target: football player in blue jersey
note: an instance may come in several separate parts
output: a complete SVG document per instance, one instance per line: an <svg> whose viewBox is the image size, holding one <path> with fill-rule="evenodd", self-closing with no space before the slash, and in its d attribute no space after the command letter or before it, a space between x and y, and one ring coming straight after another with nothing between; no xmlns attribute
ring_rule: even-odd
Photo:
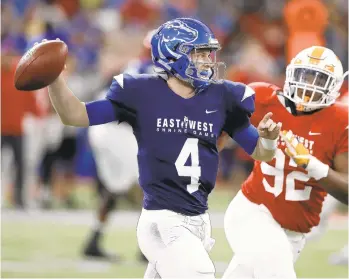
<svg viewBox="0 0 349 279"><path fill-rule="evenodd" d="M216 61L216 53L221 47L211 30L200 21L188 18L178 18L165 23L158 28L151 40L152 60L157 70L156 74L131 75L125 74L115 76L105 99L88 103L84 103L77 99L67 86L62 75L48 87L51 101L63 123L67 125L83 127L117 121L130 123L138 143L138 152L139 182L144 194L143 208L137 227L137 235L139 246L149 262L144 278L167 277L190 278L214 278L215 268L208 254L213 245L207 202L208 196L214 187L218 168L217 139L224 130L256 160L269 161L274 157L281 124L273 122L271 113L267 113L257 128L251 125L249 119L254 110L254 91L245 85L220 79L219 68L224 64Z"/></svg>

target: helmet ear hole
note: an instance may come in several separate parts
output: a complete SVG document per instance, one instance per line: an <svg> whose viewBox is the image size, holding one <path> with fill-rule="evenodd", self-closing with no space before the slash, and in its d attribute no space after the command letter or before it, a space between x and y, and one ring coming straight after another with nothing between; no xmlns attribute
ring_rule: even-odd
<svg viewBox="0 0 349 279"><path fill-rule="evenodd" d="M167 60L171 62L176 62L177 60L177 59L170 57L166 57Z"/></svg>
<svg viewBox="0 0 349 279"><path fill-rule="evenodd" d="M174 51L178 51L177 50L180 45L180 43L179 43L175 44L175 46L173 48Z"/></svg>

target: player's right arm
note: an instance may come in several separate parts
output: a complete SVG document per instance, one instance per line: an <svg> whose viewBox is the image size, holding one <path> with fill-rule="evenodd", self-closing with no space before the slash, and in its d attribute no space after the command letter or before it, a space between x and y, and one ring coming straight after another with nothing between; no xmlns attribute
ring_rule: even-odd
<svg viewBox="0 0 349 279"><path fill-rule="evenodd" d="M132 77L121 75L114 77L113 82L109 90L105 99L91 102L85 104L78 99L68 87L64 79L61 75L56 81L49 86L49 95L52 103L57 113L60 117L62 122L66 125L80 127L84 127L102 124L114 121L126 120L128 115L135 112L136 100L132 94L131 83Z"/></svg>
<svg viewBox="0 0 349 279"><path fill-rule="evenodd" d="M85 103L81 102L73 93L69 88L66 83L64 79L62 73L53 83L48 86L49 97L54 108L61 120L64 125L80 127L89 127L89 118L87 112Z"/></svg>

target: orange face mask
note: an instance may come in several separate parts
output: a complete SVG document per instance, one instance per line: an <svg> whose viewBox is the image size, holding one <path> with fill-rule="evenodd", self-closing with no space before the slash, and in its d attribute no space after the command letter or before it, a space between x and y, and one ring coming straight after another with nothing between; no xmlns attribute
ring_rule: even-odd
<svg viewBox="0 0 349 279"><path fill-rule="evenodd" d="M301 104L297 104L296 106L296 110L300 111L304 111L304 105ZM305 103L309 102L310 98L311 97L305 96L304 98L304 102L307 102Z"/></svg>

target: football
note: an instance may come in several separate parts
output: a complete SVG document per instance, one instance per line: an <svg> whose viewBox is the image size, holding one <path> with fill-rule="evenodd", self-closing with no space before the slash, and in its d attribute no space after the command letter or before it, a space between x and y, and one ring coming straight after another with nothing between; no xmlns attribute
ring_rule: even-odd
<svg viewBox="0 0 349 279"><path fill-rule="evenodd" d="M16 89L26 91L37 90L45 87L52 83L60 74L64 68L68 51L68 47L63 41L57 40L53 40L49 41L44 41L35 45L25 53L18 63L15 74L14 81Z"/></svg>

